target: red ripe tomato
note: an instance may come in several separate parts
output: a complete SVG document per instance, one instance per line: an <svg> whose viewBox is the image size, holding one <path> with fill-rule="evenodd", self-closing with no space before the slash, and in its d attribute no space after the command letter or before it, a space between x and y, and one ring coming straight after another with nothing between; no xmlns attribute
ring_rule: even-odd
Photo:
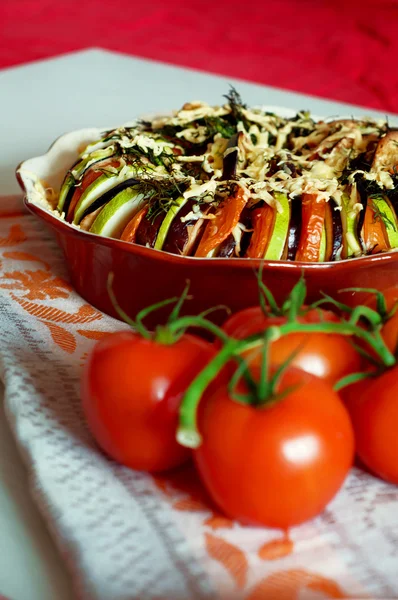
<svg viewBox="0 0 398 600"><path fill-rule="evenodd" d="M396 310L392 317L382 326L381 333L383 338L390 351L394 354L398 348L398 310ZM387 311L391 311L398 302L398 286L395 286L382 291L386 302ZM376 298L372 295L371 299L366 304L372 308L376 308Z"/></svg>
<svg viewBox="0 0 398 600"><path fill-rule="evenodd" d="M366 466L378 476L387 481L398 484L398 451L396 442L398 427L398 366L395 366L380 376L364 380L343 389L341 393L351 415L355 436L357 454Z"/></svg>
<svg viewBox="0 0 398 600"><path fill-rule="evenodd" d="M323 379L333 385L340 379L349 374L360 370L362 362L361 357L345 336L338 334L314 333L290 333L273 342L271 346L270 359L273 364L280 364L289 359L296 350L297 353L292 360L291 364ZM287 322L287 317L266 317L260 307L252 307L238 312L230 317L223 326L223 330L232 338L241 339L253 334L258 333L273 325L279 326ZM330 311L313 309L303 316L298 318L299 323L319 323L321 319L327 322L339 322L338 316ZM258 364L261 360L261 352L255 354L251 351L245 355L252 362Z"/></svg>
<svg viewBox="0 0 398 600"><path fill-rule="evenodd" d="M96 344L87 362L82 381L82 403L89 427L98 443L106 453L122 464L134 469L155 472L167 470L183 463L190 457L190 451L178 444L175 439L178 419L178 410L183 394L191 381L214 355L212 344L186 333L175 344L165 345L143 338L131 331L123 331L109 335Z"/></svg>
<svg viewBox="0 0 398 600"><path fill-rule="evenodd" d="M270 527L287 528L312 518L320 513L341 487L352 463L354 451L354 438L349 415L339 397L327 383L299 369L290 368L283 374L276 391L287 395L273 403L260 407L241 403L231 399L225 386L220 387L204 397L199 408L199 428L203 442L194 452L195 461L201 477L214 501L229 517L238 519L243 523L264 525Z"/></svg>

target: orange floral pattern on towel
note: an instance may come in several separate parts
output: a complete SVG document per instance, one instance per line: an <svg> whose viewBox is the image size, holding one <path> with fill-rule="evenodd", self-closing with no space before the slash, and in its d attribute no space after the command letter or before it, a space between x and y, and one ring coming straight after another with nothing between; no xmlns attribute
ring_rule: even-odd
<svg viewBox="0 0 398 600"><path fill-rule="evenodd" d="M314 593L314 600L324 598L344 598L344 594L338 584L322 575L293 567L294 562L289 562L295 551L294 542L283 532L276 532L259 528L252 530L244 527L221 513L210 499L192 465L188 465L169 474L154 476L155 493L160 495L169 506L175 519L176 526L186 533L187 538L198 548L198 556L213 581L220 598L242 600L300 600L306 597L299 595L309 590ZM37 252L37 243L30 243L30 225L32 217L16 213L2 216L0 224L0 293L9 294L18 309L30 317L47 332L49 342L66 355L77 355L80 366L84 365L88 355L87 343L94 343L110 333L108 325L106 332L101 329L102 313L83 301L76 302L77 297L67 279L53 266L51 246L44 245ZM250 532L250 544L246 532Z"/></svg>
<svg viewBox="0 0 398 600"><path fill-rule="evenodd" d="M108 332L79 329L75 331L68 329L63 325L81 325L102 320L102 314L90 305L83 304L74 312L70 312L48 301L66 300L73 295L73 288L67 280L53 272L49 261L46 257L37 255L27 249L7 250L2 253L0 261L0 290L8 291L12 299L30 315L37 318L47 329L52 340L60 349L69 354L73 354L77 347L78 336L95 341ZM5 234L0 232L0 249L23 244L29 245L30 238L26 230L20 223L5 226ZM22 213L1 214L0 218L8 223L20 217L25 221L28 217ZM35 270L32 269L32 263L36 263L41 266ZM7 269L9 265L13 266L18 262L18 268ZM43 256L46 252L47 248L43 247ZM30 268L24 268L28 263ZM62 302L63 308L66 302Z"/></svg>

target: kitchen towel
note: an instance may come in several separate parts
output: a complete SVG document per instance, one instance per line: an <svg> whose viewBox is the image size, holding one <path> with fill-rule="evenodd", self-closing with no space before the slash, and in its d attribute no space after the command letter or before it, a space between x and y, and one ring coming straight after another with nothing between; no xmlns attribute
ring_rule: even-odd
<svg viewBox="0 0 398 600"><path fill-rule="evenodd" d="M23 210L21 199L3 198L0 203L0 376L4 383L6 410L10 425L29 470L30 488L74 582L77 598L92 600L182 600L211 599L234 600L319 600L327 598L398 598L398 492L396 487L387 484L358 469L353 469L343 488L321 516L308 523L285 532L264 528L244 527L220 514L209 500L191 466L184 467L169 474L155 477L123 468L103 455L94 442L85 425L79 399L79 381L83 364L96 341L109 332L128 326L101 313L76 294L70 284L63 259L54 239L40 221Z"/></svg>

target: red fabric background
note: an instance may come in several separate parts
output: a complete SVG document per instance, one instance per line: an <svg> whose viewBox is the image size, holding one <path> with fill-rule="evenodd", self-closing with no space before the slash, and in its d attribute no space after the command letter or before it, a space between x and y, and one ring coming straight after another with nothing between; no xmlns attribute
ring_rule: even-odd
<svg viewBox="0 0 398 600"><path fill-rule="evenodd" d="M0 67L6 67L79 49L96 46L226 75L329 98L398 113L398 0L228 0L186 1L170 0L0 0Z"/></svg>

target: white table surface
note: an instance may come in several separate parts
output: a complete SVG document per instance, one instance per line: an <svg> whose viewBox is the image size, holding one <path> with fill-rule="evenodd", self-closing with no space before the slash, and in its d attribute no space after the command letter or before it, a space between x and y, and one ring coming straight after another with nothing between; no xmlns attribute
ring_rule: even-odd
<svg viewBox="0 0 398 600"><path fill-rule="evenodd" d="M64 132L82 127L116 125L127 121L139 114L165 111L180 107L185 101L199 99L212 103L221 103L230 83L234 84L247 104L266 104L284 106L298 110L307 109L316 114L324 116L362 114L386 116L370 109L364 109L240 81L210 75L95 49L0 71L0 196L19 192L14 175L16 165L25 159L45 152L53 140ZM6 423L1 392L0 397L0 592L15 600L72 600L73 596L68 576L42 519L29 496L26 472Z"/></svg>

